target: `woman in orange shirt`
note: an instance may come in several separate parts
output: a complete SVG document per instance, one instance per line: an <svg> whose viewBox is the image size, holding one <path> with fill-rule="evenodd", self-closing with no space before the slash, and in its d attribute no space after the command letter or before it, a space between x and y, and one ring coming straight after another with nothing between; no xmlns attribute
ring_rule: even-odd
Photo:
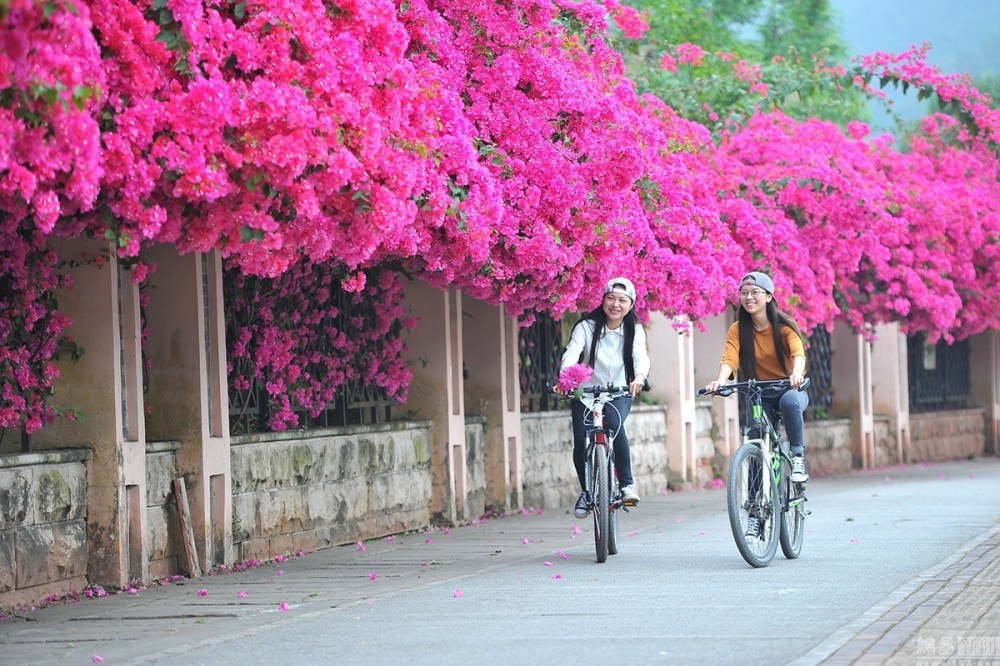
<svg viewBox="0 0 1000 666"><path fill-rule="evenodd" d="M805 483L808 479L804 457L804 413L809 402L808 393L797 390L804 380L806 360L802 334L795 320L778 309L773 297L774 285L770 277L760 272L751 272L742 278L739 290L740 307L737 322L730 326L717 380L707 385L706 390L713 391L726 383L737 373L740 379L774 380L787 378L793 388L779 392L766 390L762 396L765 407L773 414L776 407L781 412L792 455L792 473L790 479L793 483Z"/></svg>

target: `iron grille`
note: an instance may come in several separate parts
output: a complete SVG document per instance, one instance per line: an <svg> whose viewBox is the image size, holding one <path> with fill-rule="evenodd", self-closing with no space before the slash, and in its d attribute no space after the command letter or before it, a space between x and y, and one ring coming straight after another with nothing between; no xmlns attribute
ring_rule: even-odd
<svg viewBox="0 0 1000 666"><path fill-rule="evenodd" d="M830 334L825 328L819 327L809 336L809 346L807 350L807 372L811 382L807 390L810 403L805 415L806 420L820 420L829 418L833 400L832 361L832 352Z"/></svg>
<svg viewBox="0 0 1000 666"><path fill-rule="evenodd" d="M306 409L296 405L293 396L291 409L298 417L298 430L352 425L385 423L391 419L391 408L395 401L380 387L368 385L346 376L337 388L333 401L326 405L314 418ZM236 357L229 353L229 413L231 434L241 434L271 431L269 421L272 414L271 397L265 387L266 380L256 376L252 353ZM321 359L329 356L329 337L338 331L351 330L364 325L373 314L372 308L350 294L340 291L330 299L336 303L335 316L325 315L313 325L325 334L312 336L303 351ZM237 272L226 269L223 278L224 300L228 305L241 296L239 290L267 288L261 282L274 282L263 278L246 278L242 286L237 286ZM238 320L253 308L226 307L227 346L236 339L235 332L244 322ZM364 378L369 359L363 352L351 360L353 375ZM320 361L316 367L307 366L302 373L317 377L327 377L327 370ZM276 301L273 320L280 321L282 317L291 314L289 306ZM397 321L388 333L388 337L400 337L402 324ZM232 385L235 377L247 377L248 385L242 389Z"/></svg>
<svg viewBox="0 0 1000 666"><path fill-rule="evenodd" d="M549 411L558 407L551 387L557 378L563 349L561 321L545 316L538 316L533 324L519 329L519 376L521 391L521 412Z"/></svg>
<svg viewBox="0 0 1000 666"><path fill-rule="evenodd" d="M929 344L924 333L907 338L909 405L911 413L965 409L971 405L970 362L970 348L968 339L949 345L942 339L935 344Z"/></svg>

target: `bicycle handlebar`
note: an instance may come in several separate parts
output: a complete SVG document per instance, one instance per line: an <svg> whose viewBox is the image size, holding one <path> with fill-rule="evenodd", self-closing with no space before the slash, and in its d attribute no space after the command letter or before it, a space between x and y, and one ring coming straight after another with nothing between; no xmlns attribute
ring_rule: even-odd
<svg viewBox="0 0 1000 666"><path fill-rule="evenodd" d="M616 386L611 384L588 387L580 387L566 395L559 396L565 399L572 399L574 391L578 391L584 394L589 394L596 397L603 394L608 395L613 398L622 397L630 394L630 387L626 385L624 386ZM648 380L644 380L643 386L641 391L647 391L651 390Z"/></svg>
<svg viewBox="0 0 1000 666"><path fill-rule="evenodd" d="M711 395L717 395L723 397L729 396L734 392L744 391L755 388L764 389L772 387L785 388L792 388L790 382L787 378L778 380L755 380L753 379L742 382L735 382L721 386L714 391L709 391L704 388L697 389L696 396ZM807 377L798 388L799 391L805 390L812 381Z"/></svg>

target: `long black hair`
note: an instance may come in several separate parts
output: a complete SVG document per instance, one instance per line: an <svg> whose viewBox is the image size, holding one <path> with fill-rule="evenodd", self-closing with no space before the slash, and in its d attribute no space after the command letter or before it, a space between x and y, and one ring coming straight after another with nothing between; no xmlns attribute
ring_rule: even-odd
<svg viewBox="0 0 1000 666"><path fill-rule="evenodd" d="M606 330L607 316L604 311L603 302L600 306L582 316L580 320L574 324L574 328L585 321L589 320L594 322L594 331L588 356L581 354L580 362L587 358L587 363L592 369L596 361L597 344L604 337ZM623 358L627 383L631 384L635 377L634 364L632 353L638 320L633 307L625 316L623 320L624 332Z"/></svg>
<svg viewBox="0 0 1000 666"><path fill-rule="evenodd" d="M757 378L756 371L756 362L753 319L744 307L740 306L738 315L739 349L739 375L742 380ZM782 325L790 327L802 338L805 346L805 339L796 321L789 315L778 309L773 296L766 306L766 314L771 326L774 339L774 346L783 371L787 375L789 371L786 360L789 351L786 347L785 341L781 331Z"/></svg>

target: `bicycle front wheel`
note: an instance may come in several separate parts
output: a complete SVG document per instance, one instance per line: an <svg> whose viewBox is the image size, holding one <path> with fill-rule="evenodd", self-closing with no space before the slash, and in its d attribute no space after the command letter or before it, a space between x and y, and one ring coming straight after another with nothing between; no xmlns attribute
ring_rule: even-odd
<svg viewBox="0 0 1000 666"><path fill-rule="evenodd" d="M610 505L608 478L608 460L607 449L601 445L595 445L594 450L592 488L594 508L593 513L594 521L595 543L597 560L600 564L606 561L609 553L609 519Z"/></svg>
<svg viewBox="0 0 1000 666"><path fill-rule="evenodd" d="M752 444L743 444L736 452L731 460L727 482L727 504L732 532L740 554L750 565L757 568L767 566L773 558L778 546L780 527L779 522L780 504L776 486L772 472L765 468L763 455L759 447ZM765 496L765 483L770 487L770 497Z"/></svg>
<svg viewBox="0 0 1000 666"><path fill-rule="evenodd" d="M804 499L801 495L801 484L792 484L790 480L791 468L789 460L783 456L781 466L779 491L782 503L780 544L783 553L787 559L796 559L800 555L803 543L805 515Z"/></svg>
<svg viewBox="0 0 1000 666"><path fill-rule="evenodd" d="M614 555L618 553L619 519L619 510L609 506L609 515L608 548L609 554ZM613 465L613 461L609 460L608 468L609 492L609 504L612 505L619 500L619 486Z"/></svg>

